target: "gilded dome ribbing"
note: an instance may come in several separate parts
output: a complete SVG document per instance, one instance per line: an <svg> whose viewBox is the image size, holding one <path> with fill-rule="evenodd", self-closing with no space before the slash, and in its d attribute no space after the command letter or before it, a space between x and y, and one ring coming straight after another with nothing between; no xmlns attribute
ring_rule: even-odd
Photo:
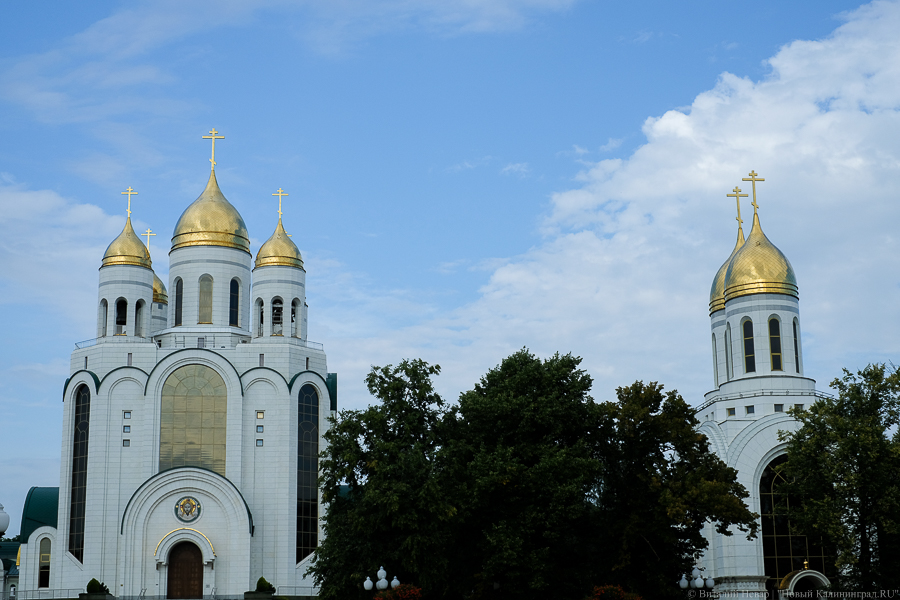
<svg viewBox="0 0 900 600"><path fill-rule="evenodd" d="M739 225L736 245L728 258L722 265L717 272L712 283L710 295L709 309L711 314L725 308L725 278L728 267L732 259L745 242L742 229Z"/></svg>
<svg viewBox="0 0 900 600"><path fill-rule="evenodd" d="M149 251L134 231L129 216L122 232L109 245L103 257L101 268L106 266L117 265L133 265L151 268L151 262Z"/></svg>
<svg viewBox="0 0 900 600"><path fill-rule="evenodd" d="M742 247L737 251L729 263L725 279L725 300L729 301L738 297L759 293L774 293L798 297L798 288L793 268L783 253L768 240L761 228L757 214L755 213L751 231Z"/></svg>
<svg viewBox="0 0 900 600"><path fill-rule="evenodd" d="M154 273L153 290L153 302L158 303L167 304L168 302L167 290L161 279Z"/></svg>
<svg viewBox="0 0 900 600"><path fill-rule="evenodd" d="M188 246L221 246L239 249L250 253L249 235L245 223L237 210L224 196L218 186L214 171L212 171L206 187L199 197L186 209L177 222L172 239L172 250Z"/></svg>
<svg viewBox="0 0 900 600"><path fill-rule="evenodd" d="M279 265L277 266L289 266L303 269L303 263L300 251L284 230L280 217L275 230L271 237L260 247L255 263L255 267Z"/></svg>

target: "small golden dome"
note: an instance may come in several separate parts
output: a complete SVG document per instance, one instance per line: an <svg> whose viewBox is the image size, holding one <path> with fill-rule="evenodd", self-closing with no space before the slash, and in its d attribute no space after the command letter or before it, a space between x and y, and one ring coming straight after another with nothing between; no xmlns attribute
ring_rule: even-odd
<svg viewBox="0 0 900 600"><path fill-rule="evenodd" d="M153 290L153 302L158 303L167 304L168 302L167 290L161 279L154 273Z"/></svg>
<svg viewBox="0 0 900 600"><path fill-rule="evenodd" d="M296 267L302 269L304 268L301 254L298 248L286 233L283 227L280 217L275 230L271 237L260 247L255 263L255 267L278 265Z"/></svg>
<svg viewBox="0 0 900 600"><path fill-rule="evenodd" d="M798 298L798 288L793 268L783 253L771 243L762 231L757 214L755 213L751 231L742 247L737 251L729 263L725 279L725 300L729 301L735 298L752 294L763 293L785 294Z"/></svg>
<svg viewBox="0 0 900 600"><path fill-rule="evenodd" d="M250 253L249 235L245 224L240 214L224 196L218 186L214 171L212 171L206 188L196 200L184 211L176 225L172 240L172 250L188 246L221 246L239 249Z"/></svg>
<svg viewBox="0 0 900 600"><path fill-rule="evenodd" d="M149 251L134 231L129 216L122 232L109 245L104 255L101 267L116 265L133 265L151 268L151 262Z"/></svg>
<svg viewBox="0 0 900 600"><path fill-rule="evenodd" d="M731 260L744 243L745 241L742 229L739 225L736 245L728 258L722 265L717 272L715 276L711 287L709 307L710 307L710 315L719 310L724 309L725 305L725 285L724 285L726 273Z"/></svg>

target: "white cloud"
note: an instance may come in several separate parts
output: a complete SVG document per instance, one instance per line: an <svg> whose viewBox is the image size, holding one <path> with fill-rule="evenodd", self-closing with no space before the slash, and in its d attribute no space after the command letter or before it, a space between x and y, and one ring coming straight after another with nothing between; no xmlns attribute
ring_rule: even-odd
<svg viewBox="0 0 900 600"><path fill-rule="evenodd" d="M516 175L520 177L525 177L530 174L530 168L528 163L509 163L501 169L500 173L504 175Z"/></svg>
<svg viewBox="0 0 900 600"><path fill-rule="evenodd" d="M621 146L621 145L625 138L621 138L615 139L610 137L605 145L600 146L600 150L605 152L613 150Z"/></svg>
<svg viewBox="0 0 900 600"><path fill-rule="evenodd" d="M900 54L900 3L878 1L846 16L847 22L824 40L791 42L770 59L771 75L757 82L724 72L715 88L698 95L688 109L648 118L642 129L648 141L627 158L595 162L576 179L579 186L554 194L544 226L545 242L497 265L476 302L373 337L353 336L330 343L331 358L356 357L343 380L362 377L364 366L416 355L445 366L440 389L453 397L510 352L525 345L542 355L568 350L585 357L584 365L596 377L595 397L611 398L614 388L640 378L677 387L695 404L713 384L707 303L711 278L734 246L734 201L726 195L752 169L767 180L757 185L762 229L792 262L798 276L807 372L824 389L841 367L858 368L870 361L896 359L900 348L900 238L895 231L900 214ZM366 400L351 385L344 398L352 405Z"/></svg>

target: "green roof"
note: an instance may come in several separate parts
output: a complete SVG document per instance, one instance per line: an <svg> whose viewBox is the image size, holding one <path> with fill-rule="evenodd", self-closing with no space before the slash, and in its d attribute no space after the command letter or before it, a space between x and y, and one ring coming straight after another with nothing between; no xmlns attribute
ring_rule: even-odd
<svg viewBox="0 0 900 600"><path fill-rule="evenodd" d="M27 494L23 510L20 532L22 543L28 543L28 538L39 527L46 526L57 527L59 496L59 487L32 487Z"/></svg>

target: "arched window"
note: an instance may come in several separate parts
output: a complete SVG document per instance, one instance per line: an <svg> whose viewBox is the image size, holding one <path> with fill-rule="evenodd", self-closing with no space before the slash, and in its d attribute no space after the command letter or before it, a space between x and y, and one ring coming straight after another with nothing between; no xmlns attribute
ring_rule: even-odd
<svg viewBox="0 0 900 600"><path fill-rule="evenodd" d="M115 328L115 335L126 335L127 311L127 300L121 298L116 301Z"/></svg>
<svg viewBox="0 0 900 600"><path fill-rule="evenodd" d="M175 293L174 316L174 326L182 326L182 315L183 293L183 280L179 278L175 283Z"/></svg>
<svg viewBox="0 0 900 600"><path fill-rule="evenodd" d="M256 304L258 317L257 321L256 336L259 337L263 335L264 325L264 305L262 299L258 299Z"/></svg>
<svg viewBox="0 0 900 600"><path fill-rule="evenodd" d="M716 339L715 334L712 334L712 348L713 356L714 378L714 382L716 387L720 386L719 385L718 377L717 356Z"/></svg>
<svg viewBox="0 0 900 600"><path fill-rule="evenodd" d="M199 278L199 299L198 324L212 324L213 282L212 276L205 274Z"/></svg>
<svg viewBox="0 0 900 600"><path fill-rule="evenodd" d="M780 327L780 321L775 317L771 317L768 323L769 331L770 353L771 367L772 371L783 371L781 342Z"/></svg>
<svg viewBox="0 0 900 600"><path fill-rule="evenodd" d="M138 337L144 337L143 327L144 309L144 304L145 304L143 300L139 300L136 304L135 310L134 335Z"/></svg>
<svg viewBox="0 0 900 600"><path fill-rule="evenodd" d="M50 578L51 548L51 539L44 537L46 538L41 539L39 547L39 565L38 588L49 588Z"/></svg>
<svg viewBox="0 0 900 600"><path fill-rule="evenodd" d="M797 373L800 374L800 367L799 344L799 333L798 322L796 318L793 321L793 339L795 359L795 368Z"/></svg>
<svg viewBox="0 0 900 600"><path fill-rule="evenodd" d="M726 377L729 382L733 377L732 343L732 337L730 324L726 324L725 340L726 364Z"/></svg>
<svg viewBox="0 0 900 600"><path fill-rule="evenodd" d="M753 325L751 320L747 319L742 323L743 337L743 345L745 368L745 373L755 372L755 359L754 348Z"/></svg>
<svg viewBox="0 0 900 600"><path fill-rule="evenodd" d="M188 365L176 369L165 381L161 394L159 471L185 466L196 466L214 471L224 476L225 470L227 389L224 380L214 369L204 365Z"/></svg>
<svg viewBox="0 0 900 600"><path fill-rule="evenodd" d="M297 485L297 527L296 562L300 562L317 548L318 519L318 416L319 398L315 387L310 384L306 384L301 387L299 394Z"/></svg>
<svg viewBox="0 0 900 600"><path fill-rule="evenodd" d="M272 300L272 335L283 335L283 302L279 297Z"/></svg>
<svg viewBox="0 0 900 600"><path fill-rule="evenodd" d="M760 480L760 512L763 538L764 572L768 578L767 587L773 589L782 578L792 571L805 569L804 561L809 560L808 568L822 572L828 577L834 577L834 559L826 554L820 538L816 539L803 535L794 535L787 514L791 504L791 497L780 490L779 486L785 482L784 476L776 468L788 460L785 454L772 460L765 469Z"/></svg>
<svg viewBox="0 0 900 600"><path fill-rule="evenodd" d="M235 278L230 281L229 308L229 325L235 327L239 327L239 311L240 289L240 284L239 279Z"/></svg>
<svg viewBox="0 0 900 600"><path fill-rule="evenodd" d="M291 336L296 337L301 337L300 320L300 301L297 299L293 299L291 306L291 321L290 319L291 327Z"/></svg>
<svg viewBox="0 0 900 600"><path fill-rule="evenodd" d="M75 398L73 432L73 448L71 474L71 483L68 549L69 553L79 561L83 561L85 522L87 476L90 408L90 393L87 385L82 385L75 391Z"/></svg>
<svg viewBox="0 0 900 600"><path fill-rule="evenodd" d="M105 337L107 334L108 312L108 303L106 299L102 299L100 303L98 319L99 328L98 337Z"/></svg>

